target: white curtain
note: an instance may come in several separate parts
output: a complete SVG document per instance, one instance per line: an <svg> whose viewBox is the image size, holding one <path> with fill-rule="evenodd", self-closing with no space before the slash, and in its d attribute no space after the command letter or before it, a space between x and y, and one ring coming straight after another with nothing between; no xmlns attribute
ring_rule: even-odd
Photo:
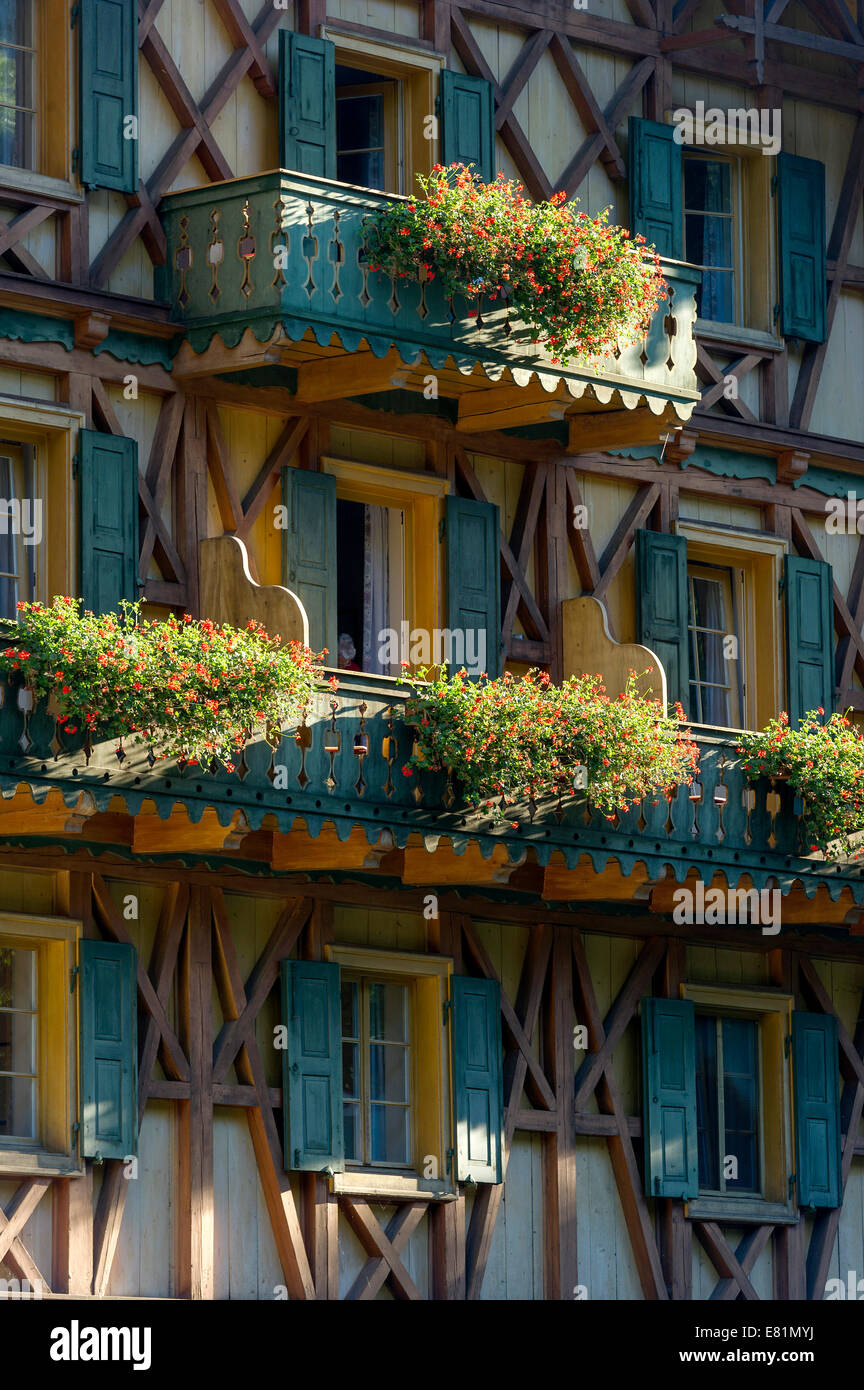
<svg viewBox="0 0 864 1390"><path fill-rule="evenodd" d="M390 604L389 581L389 512L385 506L366 505L364 509L364 613L362 670L372 673L390 674L389 666L381 663L378 652L386 638L385 630L389 627Z"/></svg>

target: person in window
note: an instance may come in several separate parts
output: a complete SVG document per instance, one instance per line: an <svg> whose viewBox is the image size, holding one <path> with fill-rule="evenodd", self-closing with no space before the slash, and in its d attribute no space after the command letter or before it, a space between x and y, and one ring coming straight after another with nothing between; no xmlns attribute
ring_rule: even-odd
<svg viewBox="0 0 864 1390"><path fill-rule="evenodd" d="M338 652L338 665L340 669L359 671L360 667L355 660L356 654L356 646L350 634L344 633L339 635Z"/></svg>

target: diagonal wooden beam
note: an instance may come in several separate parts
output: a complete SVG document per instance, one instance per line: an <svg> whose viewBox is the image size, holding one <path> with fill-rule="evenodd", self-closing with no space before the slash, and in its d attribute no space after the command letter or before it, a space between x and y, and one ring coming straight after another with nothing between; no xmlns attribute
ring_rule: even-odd
<svg viewBox="0 0 864 1390"><path fill-rule="evenodd" d="M350 1198L343 1195L339 1200L340 1207L369 1257L382 1259L388 1267L387 1277L395 1296L401 1300L421 1301L422 1295L405 1268L397 1250L374 1216L368 1202L359 1198ZM423 1210L428 1205L422 1202Z"/></svg>
<svg viewBox="0 0 864 1390"><path fill-rule="evenodd" d="M838 1232L843 1201L855 1151L857 1138L864 1108L864 1088L857 1076L846 1081L841 1099L841 1116L840 1125L843 1142L841 1160L841 1205L835 1208L820 1211L815 1219L807 1253L806 1270L806 1297L821 1302ZM856 1029L854 1045L860 1057L864 1052L864 991L862 991L859 1013L860 1021Z"/></svg>
<svg viewBox="0 0 864 1390"><path fill-rule="evenodd" d="M147 511L147 521L139 555L139 579L146 579L151 558L158 541L162 549L164 560L179 582L186 583L186 570L162 519L161 512L174 464L183 419L184 397L179 392L163 400L143 479L146 495L139 485L139 497Z"/></svg>
<svg viewBox="0 0 864 1390"><path fill-rule="evenodd" d="M763 354L758 352L742 355L719 372L714 385L702 394L699 408L706 411L721 398L728 399L723 395L727 385L727 378L731 375L740 383L741 379L766 359ZM743 402L737 402L739 414L748 409ZM730 405L736 406L736 402L734 398L728 400ZM708 358L703 348L703 357ZM717 369L712 360L711 367Z"/></svg>
<svg viewBox="0 0 864 1390"><path fill-rule="evenodd" d="M517 565L524 575L527 571L536 534L540 508L547 482L548 469L546 464L530 462L525 469L509 544ZM512 637L514 624L520 601L520 590L512 576L504 591L502 627L502 639L506 651Z"/></svg>
<svg viewBox="0 0 864 1390"><path fill-rule="evenodd" d="M243 1005L236 1017L227 1020L214 1045L213 1084L223 1082L240 1048L245 1045L252 1031L259 1011L277 979L281 960L289 954L308 920L312 910L312 900L307 898L291 899L277 921L265 947L245 985Z"/></svg>
<svg viewBox="0 0 864 1390"><path fill-rule="evenodd" d="M583 125L603 140L604 148L599 151L599 157L604 163L610 176L625 181L627 177L627 166L613 132L595 98L588 79L581 66L569 37L555 33L550 46L550 53Z"/></svg>
<svg viewBox="0 0 864 1390"><path fill-rule="evenodd" d="M48 279L52 278L36 258L21 244L18 236L12 230L21 219L14 219L10 224L0 218L0 238L7 241L6 249L3 253L11 268L16 271L41 279Z"/></svg>
<svg viewBox="0 0 864 1390"><path fill-rule="evenodd" d="M426 1212L429 1204L418 1201L402 1203L387 1225L384 1234L393 1252L399 1256ZM345 1301L371 1300L389 1278L392 1271L390 1263L385 1254L371 1255L345 1296Z"/></svg>
<svg viewBox="0 0 864 1390"><path fill-rule="evenodd" d="M697 373L714 384L703 396L699 409L706 409L706 398L711 405L721 395L725 385L725 375L735 374L732 367L728 369L720 369L714 361L704 344L697 337ZM751 424L758 424L757 418L747 405L737 397L724 398L734 413ZM742 358L737 365L741 366L748 358ZM744 374L743 369L740 374Z"/></svg>
<svg viewBox="0 0 864 1390"><path fill-rule="evenodd" d="M854 668L864 679L864 637L850 614L846 601L835 580L833 588L834 623L839 636L848 640L854 651ZM793 506L790 510L793 537L798 548L812 559L823 561L824 556L802 512Z"/></svg>
<svg viewBox="0 0 864 1390"><path fill-rule="evenodd" d="M548 29L538 29L522 48L501 86L501 95L496 107L495 116L495 127L498 131L510 117L514 105L553 38L553 32Z"/></svg>
<svg viewBox="0 0 864 1390"><path fill-rule="evenodd" d="M759 1301L759 1297L737 1253L733 1252L716 1222L693 1222L696 1234L722 1279L717 1288L723 1290L719 1297L728 1297L725 1291L727 1283L731 1283L736 1297L739 1293L746 1301ZM772 1227L758 1227L750 1239L750 1243L745 1252L749 1254L756 1250L751 1263L751 1267L771 1232ZM761 1236L762 1244L758 1244Z"/></svg>
<svg viewBox="0 0 864 1390"><path fill-rule="evenodd" d="M635 532L642 526L659 498L661 490L659 483L645 484L638 490L621 519L605 549L600 561L601 578L594 590L594 597L603 602L610 586L635 541Z"/></svg>
<svg viewBox="0 0 864 1390"><path fill-rule="evenodd" d="M18 215L12 221L5 225L0 235L0 255L5 254L20 241L22 237L39 225L55 213L56 209L50 206L36 204Z"/></svg>
<svg viewBox="0 0 864 1390"><path fill-rule="evenodd" d="M595 590L600 580L600 572L595 553L589 527L578 527L572 522L575 510L584 506L576 474L573 469L565 468L565 475L567 492L570 505L567 528L568 539L583 590L589 592Z"/></svg>
<svg viewBox="0 0 864 1390"><path fill-rule="evenodd" d="M219 15L235 48L239 49L248 48L254 57L249 69L249 73L259 94L273 99L277 94L269 64L257 35L250 24L237 0L213 0L214 7Z"/></svg>
<svg viewBox="0 0 864 1390"><path fill-rule="evenodd" d="M306 435L310 424L308 416L287 421L277 440L242 502L242 522L236 533L240 539L245 540L279 480L282 468L288 464Z"/></svg>
<svg viewBox="0 0 864 1390"><path fill-rule="evenodd" d="M646 56L634 65L603 111L603 122L607 130L614 131L630 111L643 88L655 71L655 59ZM559 180L559 185L570 198L574 195L596 160L608 146L605 136L600 131L586 138L565 169Z"/></svg>
<svg viewBox="0 0 864 1390"><path fill-rule="evenodd" d="M846 600L856 631L860 631L864 625L864 535L859 540L852 574ZM837 656L837 684L840 695L839 705L841 709L851 682L855 659L855 648L849 637L841 637L838 643Z"/></svg>
<svg viewBox="0 0 864 1390"><path fill-rule="evenodd" d="M214 490L223 530L229 533L236 533L243 523L243 508L234 483L233 473L229 461L227 447L222 429L216 402L210 402L206 408L206 418L208 441L207 463L209 476ZM250 564L254 564L254 558L250 556ZM257 574L253 573L253 578L257 579Z"/></svg>
<svg viewBox="0 0 864 1390"><path fill-rule="evenodd" d="M589 1053L585 1058L576 1076L574 1105L577 1111L582 1110L595 1090L603 1071L612 1064L614 1050L635 1013L639 1000L650 987L651 979L666 951L666 943L663 938L655 937L648 940L633 965L624 983L603 1022L604 1040L599 1050Z"/></svg>
<svg viewBox="0 0 864 1390"><path fill-rule="evenodd" d="M34 1178L23 1182L16 1190L5 1211L0 1207L0 1266L6 1261L14 1261L25 1263L31 1258L19 1239L20 1235L42 1198L52 1185L49 1178Z"/></svg>

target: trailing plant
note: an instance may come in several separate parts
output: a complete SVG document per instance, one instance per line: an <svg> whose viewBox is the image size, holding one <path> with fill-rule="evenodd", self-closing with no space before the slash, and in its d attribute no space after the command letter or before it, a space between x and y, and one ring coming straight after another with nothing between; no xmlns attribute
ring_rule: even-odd
<svg viewBox="0 0 864 1390"><path fill-rule="evenodd" d="M142 619L140 603L122 603L122 615L81 613L77 599L57 596L51 606L19 602L19 644L0 651L0 672L20 671L37 699L54 697L60 725L70 734L120 738L131 736L150 745L151 760L158 756L206 765L221 762L229 771L257 727L271 743L278 742L283 725L297 721L323 675L311 650L301 643L272 638L253 620L243 630L172 615L164 621Z"/></svg>
<svg viewBox="0 0 864 1390"><path fill-rule="evenodd" d="M750 782L764 776L783 778L796 791L803 804L803 819L811 851L820 850L830 858L857 857L864 851L864 846L856 845L850 837L864 829L864 738L845 715L833 712L826 720L824 708L808 711L797 729L790 727L788 716L784 711L761 731L744 733L737 751L743 754L742 769Z"/></svg>
<svg viewBox="0 0 864 1390"><path fill-rule="evenodd" d="M609 820L646 798L658 799L694 777L699 752L677 720L667 716L659 702L643 696L636 689L637 674L631 671L624 693L610 700L599 676L575 676L556 687L547 674L534 669L519 678L507 672L500 679L471 681L464 670L449 676L446 670L430 678L425 669L402 679L413 688L406 707L406 719L416 727L416 745L402 772L408 777L423 770L447 770L456 776L469 803L483 804L501 817L515 802L574 796L582 790Z"/></svg>
<svg viewBox="0 0 864 1390"><path fill-rule="evenodd" d="M523 186L501 175L486 185L462 163L446 167L435 165L430 176L416 175L424 196L386 204L366 221L366 252L372 268L394 277L439 279L445 295L504 301L524 324L525 341L544 343L556 364L578 356L605 357L641 338L666 291L658 257L642 236L608 223L608 208L594 219L565 205L566 195L561 191L537 205L522 195Z"/></svg>

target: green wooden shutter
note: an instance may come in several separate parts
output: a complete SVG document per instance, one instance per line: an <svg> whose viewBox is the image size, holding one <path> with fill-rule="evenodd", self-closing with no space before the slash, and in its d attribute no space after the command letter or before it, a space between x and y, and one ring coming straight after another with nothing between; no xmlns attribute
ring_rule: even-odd
<svg viewBox="0 0 864 1390"><path fill-rule="evenodd" d="M498 1184L502 1181L503 1114L502 1079L502 1048L500 1010L500 984L494 980L454 976L451 980L455 1146L455 1175L458 1181Z"/></svg>
<svg viewBox="0 0 864 1390"><path fill-rule="evenodd" d="M842 1197L838 1071L838 1023L833 1015L796 1012L792 1013L793 1079L796 1139L798 1202L800 1206L833 1208L841 1205Z"/></svg>
<svg viewBox="0 0 864 1390"><path fill-rule="evenodd" d="M670 702L680 701L686 710L689 704L688 592L687 583L687 549L684 537L638 529L636 537L637 579L637 641L653 650L663 666L667 680L667 695Z"/></svg>
<svg viewBox="0 0 864 1390"><path fill-rule="evenodd" d="M136 0L78 0L79 55L79 178L85 186L134 192L138 185L138 139L125 137L125 119L138 116L138 51L137 34L138 8Z"/></svg>
<svg viewBox="0 0 864 1390"><path fill-rule="evenodd" d="M335 666L337 661L337 512L336 479L330 475L287 466L283 471L283 502L287 509L288 525L283 534L283 568L286 586L298 596L309 618L310 646L316 652L326 647L329 654L329 664Z"/></svg>
<svg viewBox="0 0 864 1390"><path fill-rule="evenodd" d="M135 948L129 944L83 939L79 943L81 1099L81 1152L84 1157L122 1158L136 1153L138 1129L137 1079L137 960Z"/></svg>
<svg viewBox="0 0 864 1390"><path fill-rule="evenodd" d="M479 654L481 667L493 678L501 673L500 571L498 507L493 504L448 495L446 502L447 627L451 634L462 634L450 643L455 665L460 664L455 654L460 650L460 640L467 661L469 654ZM485 666L481 659L485 641Z"/></svg>
<svg viewBox="0 0 864 1390"><path fill-rule="evenodd" d="M646 1193L653 1197L695 1198L698 1194L698 1164L695 1045L695 1010L692 1000L642 998L641 1005L643 1054L643 1114Z"/></svg>
<svg viewBox="0 0 864 1390"><path fill-rule="evenodd" d="M280 167L331 179L336 179L336 147L335 46L331 41L299 34L283 29L279 33L279 151Z"/></svg>
<svg viewBox="0 0 864 1390"><path fill-rule="evenodd" d="M777 157L778 202L778 227L780 247L780 322L784 336L819 343L826 338L826 277L825 166L818 161L781 152Z"/></svg>
<svg viewBox="0 0 864 1390"><path fill-rule="evenodd" d="M283 1052L283 1078L286 1169L320 1171L328 1166L335 1172L344 1170L344 1135L343 1130L340 983L340 967L333 963L282 960L282 1018L287 1030L287 1047Z"/></svg>
<svg viewBox="0 0 864 1390"><path fill-rule="evenodd" d="M495 132L493 87L489 81L445 69L441 75L442 140L442 162L446 165L459 162L471 166L484 182L491 182L494 177Z"/></svg>
<svg viewBox="0 0 864 1390"><path fill-rule="evenodd" d="M138 599L138 476L137 443L134 439L81 429L78 438L79 501L79 565L80 595L85 608L98 614L117 610L121 600Z"/></svg>
<svg viewBox="0 0 864 1390"><path fill-rule="evenodd" d="M629 140L629 173L630 229L632 234L642 234L661 256L679 260L683 258L683 158L681 145L674 140L674 126L630 116L628 124Z"/></svg>
<svg viewBox="0 0 864 1390"><path fill-rule="evenodd" d="M834 707L833 614L833 571L828 563L807 558L786 555L785 560L787 698L790 723L796 727L805 714L820 707L829 715Z"/></svg>

